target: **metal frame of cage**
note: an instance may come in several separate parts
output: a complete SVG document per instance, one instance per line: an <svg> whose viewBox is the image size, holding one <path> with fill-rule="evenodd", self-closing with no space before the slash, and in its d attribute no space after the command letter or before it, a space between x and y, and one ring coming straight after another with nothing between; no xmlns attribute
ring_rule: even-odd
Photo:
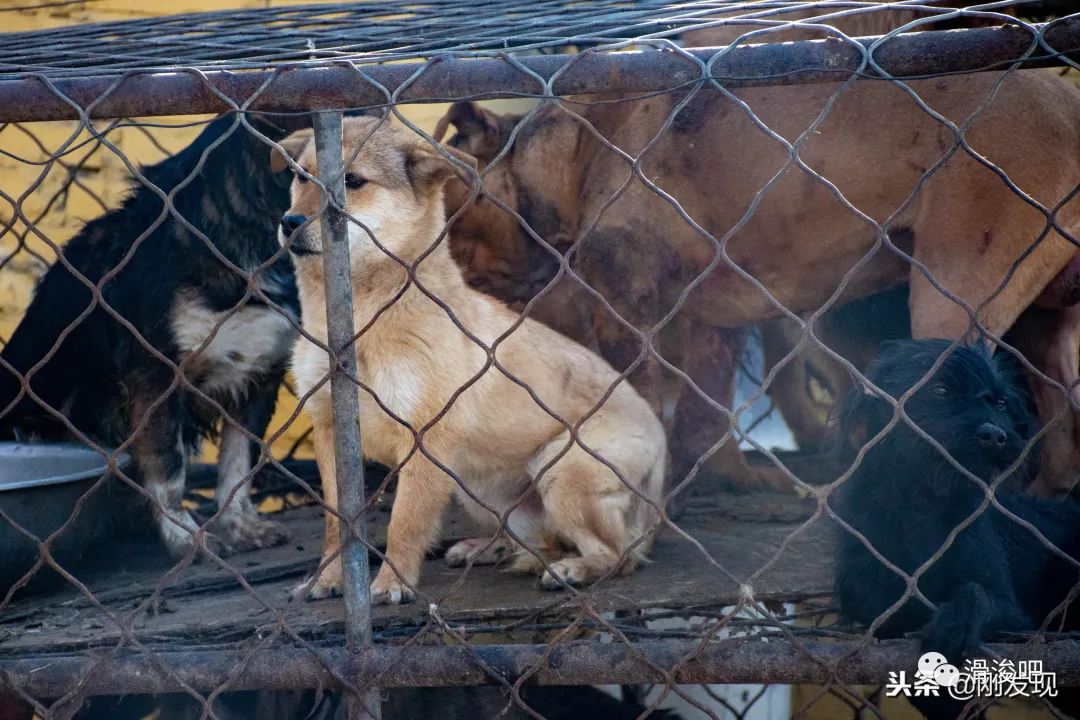
<svg viewBox="0 0 1080 720"><path fill-rule="evenodd" d="M372 643L368 590L368 547L364 539L364 489L355 358L349 350L355 340L348 266L340 108L383 107L395 112L397 103L526 96L545 99L592 92L646 93L693 86L736 87L833 81L862 76L901 80L917 76L1027 67L1078 66L1071 53L1080 46L1080 19L1034 25L1010 19L1008 27L852 39L844 37L790 43L685 50L664 39L602 44L573 56L500 53L485 57L436 56L422 62L368 66L345 59L326 59L244 72L179 69L168 73L131 69L119 75L56 78L29 72L19 79L0 79L0 121L74 120L91 129L90 119L219 112L242 113L315 111L315 135L320 179L329 194L323 231L328 316L335 440L345 570L346 648L318 648L280 628L270 639L289 640L300 648L262 644L245 653L199 648L152 651L129 637L134 650L97 656L9 659L0 664L5 683L25 699L70 697L73 678L79 678L77 695L165 692L216 693L221 690L333 687L349 689L369 716L378 717L377 692L380 687L499 684L518 699L521 683L560 684L635 683L813 683L825 686L878 682L889 669L911 665L916 651L909 643L841 644L802 639L776 623L779 633L767 642L677 640L594 643L471 645L430 606L430 619L461 644L385 646ZM1059 638L1044 645L994 645L993 650L1011 658L1041 658L1058 671L1061 685L1080 685L1080 641ZM746 586L744 602L754 606L753 588ZM1007 1L971 13L991 14ZM651 50L626 50L630 46L652 46Z"/></svg>

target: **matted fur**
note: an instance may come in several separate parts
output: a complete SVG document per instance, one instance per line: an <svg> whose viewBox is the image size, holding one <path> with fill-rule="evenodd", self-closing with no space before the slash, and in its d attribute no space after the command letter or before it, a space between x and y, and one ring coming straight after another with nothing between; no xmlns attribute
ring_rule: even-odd
<svg viewBox="0 0 1080 720"><path fill-rule="evenodd" d="M424 453L414 452L414 435L381 408L367 392L360 391L361 426L365 456L394 468L401 466L388 533L387 558L372 585L372 601L393 603L411 600L425 553L438 538L440 518L451 497L456 494L472 517L494 533L488 538L463 543L448 552L448 562L496 562L505 550L515 553L515 569L541 571L536 552L550 564L541 581L545 587L592 582L611 572L631 572L649 547L657 520L655 504L661 497L667 458L664 431L646 402L595 353L528 318L494 352L499 365L533 390L552 412L571 425L581 422L580 440L619 470L625 481L571 440L569 432L521 387L492 366L469 386L488 361L487 352L467 336L417 284L446 304L461 324L489 347L520 318L503 304L468 287L444 240L435 245L444 226L443 184L467 165L456 168L429 144L411 132L371 118L349 118L344 122L344 152L347 163L350 258L356 329L368 327L355 346L360 377L386 407L415 430L426 428L449 403L449 410L423 434ZM282 223L292 234L282 238L295 254L304 328L325 343L326 323L319 213L323 200L318 184L297 179L292 185L292 204ZM305 405L314 425L314 442L327 504L337 507L329 386L323 383ZM293 369L301 393L310 392L328 374L327 352L302 338L294 352ZM316 580L300 586L296 592L316 599L341 590L341 565L334 559ZM310 133L283 140L282 147L309 175L317 171ZM432 459L452 470L476 497L500 514L509 513L508 526L528 549L497 533L498 517L475 502ZM337 517L328 512L324 562L338 550ZM407 271L373 242L368 232L408 265L432 250L416 267L416 283L409 282ZM586 419L612 385L614 389L597 412ZM283 169L286 159L278 154L272 166ZM451 397L466 384L468 388L451 403Z"/></svg>

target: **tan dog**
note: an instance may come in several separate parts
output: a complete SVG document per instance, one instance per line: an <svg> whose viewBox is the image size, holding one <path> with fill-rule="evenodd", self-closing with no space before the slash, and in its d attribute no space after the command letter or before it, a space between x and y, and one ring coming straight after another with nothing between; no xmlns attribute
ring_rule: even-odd
<svg viewBox="0 0 1080 720"><path fill-rule="evenodd" d="M360 378L372 392L360 391L362 444L366 456L400 471L388 532L387 557L371 587L373 602L394 603L411 601L425 554L438 539L441 514L454 494L493 536L460 542L446 553L449 564L494 563L513 552L513 569L538 573L548 561L541 583L546 589L588 583L614 572L630 573L650 546L667 463L664 432L646 402L597 355L535 321L522 319L501 303L467 287L440 234L444 226L443 184L460 170L420 136L373 118L348 118L344 125L347 201L356 329L367 328L355 346ZM319 219L322 191L303 176L317 173L310 131L282 140L282 147L302 170L292 185L292 206L282 221L282 242L290 232L305 330L325 342L326 324ZM323 384L307 402L326 502L337 507L329 385ZM341 590L337 518L328 512L323 573L294 591L317 599ZM303 338L295 348L293 368L301 394L311 391L328 373L327 352ZM526 389L489 364L488 350L469 338L426 292L446 304L460 324L489 348L520 322L494 353L495 361L531 389L549 410L544 410ZM415 266L415 279L371 240L371 234L401 261ZM580 428L579 441L605 461L594 458L551 413ZM423 433L422 450L398 420ZM271 164L277 172L288 166L285 157L275 152ZM523 547L499 530L501 517ZM457 152L458 158L475 166L473 158Z"/></svg>
<svg viewBox="0 0 1080 720"><path fill-rule="evenodd" d="M1044 216L981 161L987 157L1033 200L1053 209L1080 183L1080 93L1067 82L1044 71L1020 71L1005 77L995 73L909 82L908 86L933 110L960 126L975 114L964 136L978 157L963 149L954 152L955 133L919 106L905 90L885 81L860 81L838 95L822 123L804 138L797 152L810 171L789 163L789 148L756 125L757 120L791 143L806 133L840 87L828 84L739 90L735 100L704 89L681 109L641 161L641 174L680 204L678 209L632 174L631 164L607 143L636 158L661 130L682 94L591 105L586 97L564 106L583 115L588 125L555 104L543 108L519 130L513 148L484 174L485 200L470 207L452 231L464 258L510 258L520 266L490 275L531 279L539 246L491 197L509 205L552 246L569 237L574 270L634 326L648 329L683 301L660 344L662 355L701 384L717 374L707 363L717 331L748 325L779 314L778 304L796 312L817 310L845 283L845 297L854 298L910 280L911 332L917 337L957 337L969 331L969 315L959 300L979 310L979 320L993 332L1002 334L1067 265L1077 250ZM564 324L581 297L593 304L578 313L581 338L594 337L602 354L617 367L625 367L641 352L641 343L573 283L565 280L533 308L538 317L558 317ZM672 433L673 483L680 483L698 456L724 432L720 426L701 441L680 433ZM483 146L474 133L502 134L488 115L458 104L449 120L467 117L449 143ZM680 294L716 257L715 245L680 215L682 211L723 243L727 259L770 292L772 298L723 259L685 299ZM1055 224L1074 237L1080 235L1080 200L1073 198L1055 211ZM878 241L873 221L885 224L894 243L927 269L934 281ZM1067 385L1077 380L1076 362L1060 361L1046 368ZM1073 326L1052 327L1055 348L1076 348ZM728 444L732 467L740 461L734 443ZM464 200L456 188L451 209ZM647 384L638 385L644 396L654 397Z"/></svg>

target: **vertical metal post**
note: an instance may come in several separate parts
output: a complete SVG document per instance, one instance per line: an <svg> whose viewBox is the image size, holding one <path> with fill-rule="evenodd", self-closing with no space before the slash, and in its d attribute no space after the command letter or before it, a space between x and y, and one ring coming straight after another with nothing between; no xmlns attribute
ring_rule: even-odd
<svg viewBox="0 0 1080 720"><path fill-rule="evenodd" d="M320 112L315 115L314 126L318 177L328 194L329 204L321 223L328 343L331 350L331 401L333 420L335 463L338 492L338 508L343 520L340 525L344 582L343 588L347 645L351 653L369 647L372 641L368 559L367 549L362 541L366 532L366 522L362 511L365 501L364 470L361 451L358 389L346 373L355 376L357 369L355 350L352 341L354 334L353 309L348 240L348 222L346 216L335 208L345 208L345 193L342 136L342 115L336 112ZM380 719L378 688L371 688L360 698L350 698L350 718Z"/></svg>

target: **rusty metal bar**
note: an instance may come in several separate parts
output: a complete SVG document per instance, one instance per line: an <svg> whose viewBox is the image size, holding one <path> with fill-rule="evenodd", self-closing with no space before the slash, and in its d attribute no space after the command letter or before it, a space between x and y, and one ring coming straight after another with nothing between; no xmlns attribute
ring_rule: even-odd
<svg viewBox="0 0 1080 720"><path fill-rule="evenodd" d="M162 673L143 653L127 651L88 674L93 658L84 656L43 657L0 661L0 688L6 683L38 698L60 697L70 689L73 677L85 677L88 695L179 692L183 684L199 692L211 692L228 679L229 690L294 689L338 686L328 666L363 686L376 680L381 687L458 686L495 683L495 678L481 664L511 682L528 672L530 682L543 685L632 684L663 682L663 677L654 667L674 670L675 681L686 684L714 683L821 684L828 680L827 666L837 665L834 680L846 684L878 684L887 679L889 672L915 670L920 653L917 641L889 641L876 643L852 655L852 642L806 641L804 649L784 639L758 640L734 639L704 644L694 640L645 641L630 647L621 643L577 642L550 648L546 645L380 646L353 655L343 648L320 649L321 660L308 650L291 647L256 651L239 675L231 677L244 653L240 650L161 651L155 654L169 674ZM996 644L989 646L1011 661L1041 659L1047 672L1055 672L1058 687L1080 686L1080 640L1064 640L1040 644Z"/></svg>
<svg viewBox="0 0 1080 720"><path fill-rule="evenodd" d="M318 177L328 196L328 203L320 223L327 323L327 342L330 349L330 377L338 508L341 515L340 532L342 546L343 588L347 649L354 652L370 648L372 640L368 558L367 549L362 541L366 532L366 520L364 516L364 471L361 448L358 389L350 378L356 376L352 290L349 254L348 220L338 208L346 207L342 137L342 115L333 111L315 114L314 127ZM361 698L350 698L350 718L380 719L378 690L375 686Z"/></svg>
<svg viewBox="0 0 1080 720"><path fill-rule="evenodd" d="M386 93L347 64L291 65L274 71L131 73L118 83L116 78L55 79L53 87L83 109L98 101L89 114L97 118L174 115L221 112L231 108L210 87L241 104L270 81L249 108L270 113L367 107L386 103ZM1031 49L1033 35L1023 27L1002 27L903 34L893 37L875 50L875 59L889 76L901 78L1002 68L1022 57ZM572 62L552 87L556 95L592 93L641 93L677 87L701 77L698 66L673 51L636 51L518 57L520 63L547 80ZM712 75L730 87L758 86L837 81L859 68L863 51L837 39L738 46L715 61ZM432 102L475 97L509 97L541 94L540 82L509 62L498 58L469 59L455 58L436 62L402 92L398 102ZM0 83L0 122L77 119L77 111L36 75ZM1056 51L1071 54L1080 49L1080 19L1070 18L1037 27ZM418 63L359 66L367 76L393 91L405 84L422 65ZM1037 50L1023 67L1062 66L1062 57ZM704 61L727 48L700 48L686 51ZM861 46L868 47L880 38L859 38Z"/></svg>

